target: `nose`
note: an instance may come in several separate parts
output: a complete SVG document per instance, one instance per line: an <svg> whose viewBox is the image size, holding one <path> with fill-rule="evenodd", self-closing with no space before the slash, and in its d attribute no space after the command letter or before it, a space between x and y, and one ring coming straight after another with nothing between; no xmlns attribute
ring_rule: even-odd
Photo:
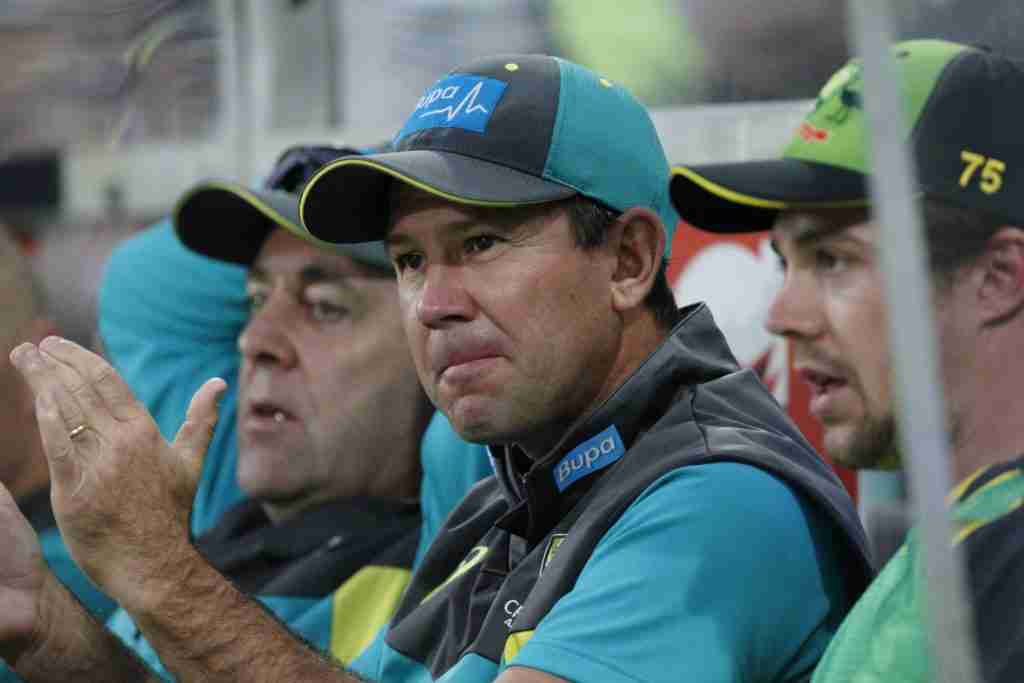
<svg viewBox="0 0 1024 683"><path fill-rule="evenodd" d="M474 302L467 288L461 267L457 265L435 264L428 267L420 288L416 294L415 309L417 320L423 325L429 328L439 328L453 323L471 320L474 313Z"/></svg>
<svg viewBox="0 0 1024 683"><path fill-rule="evenodd" d="M766 326L770 332L788 338L812 338L820 334L823 328L817 285L798 274L787 274L783 284L773 299L768 311Z"/></svg>
<svg viewBox="0 0 1024 683"><path fill-rule="evenodd" d="M289 337L289 331L293 322L288 319L287 304L283 293L275 292L269 296L262 306L253 312L238 341L238 347L246 362L253 365L278 366L286 369L294 366L297 361L297 355L293 344Z"/></svg>

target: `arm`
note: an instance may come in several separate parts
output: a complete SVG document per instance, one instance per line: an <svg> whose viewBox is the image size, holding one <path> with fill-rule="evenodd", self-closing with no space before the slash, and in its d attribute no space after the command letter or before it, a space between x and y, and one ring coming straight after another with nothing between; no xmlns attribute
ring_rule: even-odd
<svg viewBox="0 0 1024 683"><path fill-rule="evenodd" d="M356 683L357 679L298 639L258 603L242 594L206 563L192 547L180 551L164 568L166 576L158 582L159 589L152 583L128 609L169 670L183 683L191 681L245 681L254 683L284 681Z"/></svg>
<svg viewBox="0 0 1024 683"><path fill-rule="evenodd" d="M357 680L302 644L255 602L243 596L205 562L188 540L189 509L216 420L216 402L225 387L222 380L207 381L196 394L173 444L166 443L149 414L106 361L68 341L50 338L38 346L23 343L10 356L35 396L37 418L51 476L54 513L74 558L93 580L131 613L166 665L182 681L340 681L350 683ZM11 646L4 652L22 671L60 661L62 681L72 663L86 662L86 652L97 652L120 672L127 664L119 642L74 616L70 622L47 618L51 611L26 609L18 618L23 631L0 639ZM87 680L139 680L145 670L136 669L127 679L104 674L87 676ZM48 593L44 604L67 608L60 596ZM86 428L72 438L71 433L80 424ZM29 671L44 682L42 673Z"/></svg>
<svg viewBox="0 0 1024 683"><path fill-rule="evenodd" d="M37 538L7 490L0 483L0 547L5 548L0 560L0 657L12 666L24 680L41 683L55 683L76 680L101 680L113 683L125 682L156 681L134 657L88 613L46 567Z"/></svg>

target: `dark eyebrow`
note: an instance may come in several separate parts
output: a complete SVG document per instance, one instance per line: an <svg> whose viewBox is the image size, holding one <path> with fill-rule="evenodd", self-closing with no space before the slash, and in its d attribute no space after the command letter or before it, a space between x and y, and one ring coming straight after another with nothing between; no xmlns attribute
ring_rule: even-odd
<svg viewBox="0 0 1024 683"><path fill-rule="evenodd" d="M261 282L265 282L270 279L269 275L257 265L253 264L249 269L246 275L246 280L247 284L252 281Z"/></svg>
<svg viewBox="0 0 1024 683"><path fill-rule="evenodd" d="M317 284L331 284L350 290L352 286L347 275L328 265L319 263L312 263L305 266L300 270L298 275L302 288Z"/></svg>
<svg viewBox="0 0 1024 683"><path fill-rule="evenodd" d="M795 247L804 249L833 235L841 232L850 225L844 223L824 225L819 223L807 227L792 231L791 240ZM782 258L782 255L776 239L773 236L770 242L772 250Z"/></svg>
<svg viewBox="0 0 1024 683"><path fill-rule="evenodd" d="M481 226L506 234L513 231L516 226L510 225L505 225L500 221L490 221L478 216L475 216L453 221L445 224L442 228L447 235L459 235ZM389 232L385 239L386 244L390 247L396 247L416 242L406 235Z"/></svg>
<svg viewBox="0 0 1024 683"><path fill-rule="evenodd" d="M353 289L349 276L328 264L314 262L303 267L298 274L299 285L304 289L312 285L321 284L330 284L346 289ZM272 276L256 264L249 269L247 276L247 283L265 283L272 280Z"/></svg>

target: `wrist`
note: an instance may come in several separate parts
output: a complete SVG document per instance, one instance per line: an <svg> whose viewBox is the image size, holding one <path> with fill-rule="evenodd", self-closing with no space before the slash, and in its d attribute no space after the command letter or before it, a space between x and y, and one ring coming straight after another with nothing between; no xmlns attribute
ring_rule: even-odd
<svg viewBox="0 0 1024 683"><path fill-rule="evenodd" d="M110 577L108 591L113 598L137 620L161 614L171 602L180 600L181 596L188 594L188 583L191 578L208 571L214 571L190 542L183 540L163 547L159 555L150 555L142 562L138 558L117 568L116 574Z"/></svg>

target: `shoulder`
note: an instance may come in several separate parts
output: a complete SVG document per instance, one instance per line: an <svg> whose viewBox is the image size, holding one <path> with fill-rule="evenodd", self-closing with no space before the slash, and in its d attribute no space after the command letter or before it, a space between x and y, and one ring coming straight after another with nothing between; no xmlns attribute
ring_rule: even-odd
<svg viewBox="0 0 1024 683"><path fill-rule="evenodd" d="M708 513L713 513L719 523L728 522L739 526L780 527L806 519L807 513L803 501L787 484L771 474L752 465L730 462L716 462L677 468L656 480L641 493L623 515L623 519L656 512L677 520L698 520Z"/></svg>

